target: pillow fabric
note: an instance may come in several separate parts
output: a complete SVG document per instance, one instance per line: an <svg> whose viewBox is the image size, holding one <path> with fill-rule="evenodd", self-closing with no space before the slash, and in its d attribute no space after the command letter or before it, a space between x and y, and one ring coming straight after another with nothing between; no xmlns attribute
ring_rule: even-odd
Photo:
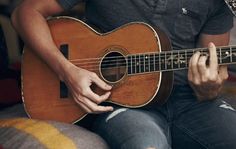
<svg viewBox="0 0 236 149"><path fill-rule="evenodd" d="M78 149L76 148L83 149L106 149L108 148L105 142L97 135L81 127L74 125L70 124L66 124L52 121L43 121L24 118L13 118L11 119L6 119L0 120L0 149L28 149L32 148L43 149Z"/></svg>

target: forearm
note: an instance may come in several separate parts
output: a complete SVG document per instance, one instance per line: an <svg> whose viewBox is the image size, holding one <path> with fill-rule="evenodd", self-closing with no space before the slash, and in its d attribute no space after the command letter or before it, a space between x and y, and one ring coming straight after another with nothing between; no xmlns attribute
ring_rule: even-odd
<svg viewBox="0 0 236 149"><path fill-rule="evenodd" d="M15 28L22 38L27 46L31 49L35 51L50 67L58 74L60 78L63 78L63 71L69 63L60 52L54 43L50 33L49 27L48 27L46 19L45 18L50 14L44 14L33 7L22 8L20 7L27 7L25 6L19 6L14 12L12 16L12 21Z"/></svg>

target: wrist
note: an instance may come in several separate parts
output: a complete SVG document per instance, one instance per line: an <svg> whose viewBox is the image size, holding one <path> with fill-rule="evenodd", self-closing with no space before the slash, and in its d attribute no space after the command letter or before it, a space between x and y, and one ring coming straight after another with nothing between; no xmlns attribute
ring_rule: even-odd
<svg viewBox="0 0 236 149"><path fill-rule="evenodd" d="M199 101L204 101L217 99L215 98L218 96L218 92L216 93L217 92L213 93L209 93L205 95L200 94L196 93L196 96Z"/></svg>
<svg viewBox="0 0 236 149"><path fill-rule="evenodd" d="M67 76L69 71L73 66L74 65L67 60L63 60L62 62L61 60L56 71L56 73L57 73L60 80L63 81L64 81L66 76Z"/></svg>

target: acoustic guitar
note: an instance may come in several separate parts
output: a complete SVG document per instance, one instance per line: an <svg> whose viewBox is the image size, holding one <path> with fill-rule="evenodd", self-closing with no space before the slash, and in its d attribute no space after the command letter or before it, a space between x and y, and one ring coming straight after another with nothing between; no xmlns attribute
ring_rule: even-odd
<svg viewBox="0 0 236 149"><path fill-rule="evenodd" d="M173 78L173 70L187 69L190 57L198 50L203 54L208 55L208 50L205 48L180 50L172 51L170 41L166 35L159 29L142 22L135 22L124 25L108 33L99 33L83 22L74 18L68 17L56 17L49 20L48 22L53 39L58 48L65 57L72 63L77 66L94 72L103 80L109 84L113 85L112 92L109 98L108 102L131 108L135 108L144 106L148 104L163 104L167 99L172 90ZM60 121L70 123L77 122L87 115L81 108L72 98L65 84L59 80L58 76L49 67L46 63L42 60L29 48L25 47L23 55L22 76L22 85L23 101L26 111L31 118ZM227 64L236 62L236 47L230 46L228 47L218 47L217 50L219 64ZM105 93L96 86L92 85L93 91L99 94Z"/></svg>

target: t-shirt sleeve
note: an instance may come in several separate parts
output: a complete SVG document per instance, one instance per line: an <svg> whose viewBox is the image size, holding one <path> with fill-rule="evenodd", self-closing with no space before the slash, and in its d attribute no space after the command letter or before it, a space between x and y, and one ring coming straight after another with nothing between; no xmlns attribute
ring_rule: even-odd
<svg viewBox="0 0 236 149"><path fill-rule="evenodd" d="M57 0L57 1L62 7L63 8L66 10L70 9L71 8L77 4L78 3L84 1L82 0Z"/></svg>
<svg viewBox="0 0 236 149"><path fill-rule="evenodd" d="M208 20L204 26L203 30L202 28L202 33L209 34L214 34L212 35L218 34L222 34L228 32L233 26L233 15L232 13L226 4L225 4L223 0L222 2L218 8L219 9L214 10L214 11L210 16Z"/></svg>

